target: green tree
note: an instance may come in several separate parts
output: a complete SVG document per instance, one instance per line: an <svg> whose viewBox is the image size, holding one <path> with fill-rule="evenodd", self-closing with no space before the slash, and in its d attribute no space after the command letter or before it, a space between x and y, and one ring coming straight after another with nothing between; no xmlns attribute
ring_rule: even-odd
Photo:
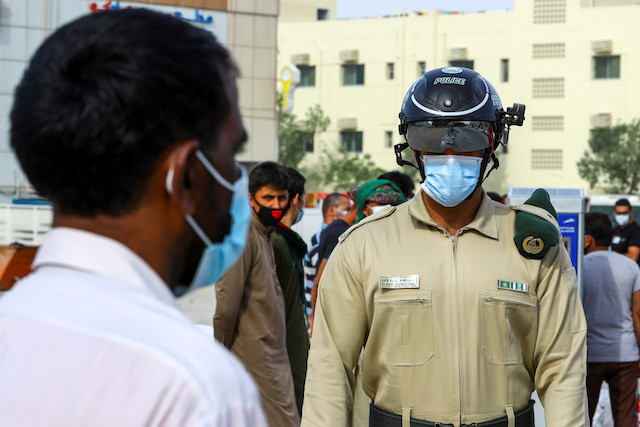
<svg viewBox="0 0 640 427"><path fill-rule="evenodd" d="M310 173L310 180L319 182L323 186L325 191L345 191L354 186L376 178L380 174L386 172L372 161L370 154L359 154L347 152L343 146L336 151L323 150L317 171Z"/></svg>
<svg viewBox="0 0 640 427"><path fill-rule="evenodd" d="M312 143L316 134L326 131L330 123L330 119L325 116L319 105L311 106L306 112L306 118L303 122L298 121L296 115L288 111L283 111L282 104L282 95L279 95L278 104L278 126L279 162L284 165L297 169L305 155L304 146L305 143Z"/></svg>
<svg viewBox="0 0 640 427"><path fill-rule="evenodd" d="M589 149L585 150L584 154L577 164L579 176L587 181L592 188L599 183L606 188L606 192L613 193L631 194L637 192L640 184L640 120L636 119L628 123L622 123L610 128L596 128L591 130L589 141Z"/></svg>

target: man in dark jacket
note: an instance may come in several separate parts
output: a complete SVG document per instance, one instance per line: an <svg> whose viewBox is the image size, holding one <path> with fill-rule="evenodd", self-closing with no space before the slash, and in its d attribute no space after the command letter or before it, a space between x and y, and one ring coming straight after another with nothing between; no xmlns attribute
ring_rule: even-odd
<svg viewBox="0 0 640 427"><path fill-rule="evenodd" d="M304 277L303 260L307 250L307 246L300 236L289 227L301 220L304 212L305 200L305 179L297 170L290 168L286 168L289 176L289 195L290 205L280 222L273 227L275 232L271 234L270 241L273 248L277 276L284 296L285 306L286 338L286 346L292 373L297 407L300 414L302 409L309 343L305 311L304 288Z"/></svg>

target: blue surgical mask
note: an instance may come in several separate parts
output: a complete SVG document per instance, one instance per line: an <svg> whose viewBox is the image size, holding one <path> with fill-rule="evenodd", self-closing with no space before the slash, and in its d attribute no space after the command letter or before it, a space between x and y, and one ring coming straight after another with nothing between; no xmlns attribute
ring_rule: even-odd
<svg viewBox="0 0 640 427"><path fill-rule="evenodd" d="M456 206L469 197L475 189L478 183L482 158L469 156L451 155L424 155L423 159L425 174L425 181L420 185L425 193L438 203L446 207L452 207Z"/></svg>
<svg viewBox="0 0 640 427"><path fill-rule="evenodd" d="M211 285L218 281L231 266L235 264L243 252L246 242L251 216L251 209L248 197L248 180L246 170L238 164L242 175L231 185L211 164L201 151L197 151L196 155L205 167L219 183L233 193L230 205L231 225L230 232L223 239L222 243L213 243L189 213L185 217L187 221L206 246L203 252L195 274L187 292L205 286ZM167 176L167 191L171 192L173 177L173 167Z"/></svg>
<svg viewBox="0 0 640 427"><path fill-rule="evenodd" d="M294 223L299 223L302 219L304 215L305 210L305 206L303 205L300 212L299 213Z"/></svg>

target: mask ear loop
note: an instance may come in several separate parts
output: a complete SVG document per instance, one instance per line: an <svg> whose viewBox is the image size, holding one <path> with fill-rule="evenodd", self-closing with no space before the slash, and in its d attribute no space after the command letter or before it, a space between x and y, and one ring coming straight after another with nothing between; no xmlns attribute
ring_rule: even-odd
<svg viewBox="0 0 640 427"><path fill-rule="evenodd" d="M202 241L204 242L206 246L211 246L212 242L193 218L190 214L186 214L185 218L189 224ZM175 173L175 155L166 177L165 182L165 186L167 193L171 196L173 193L173 184ZM209 170L210 164L209 166L205 158L204 164ZM203 158L204 157L199 150L196 153L196 155L200 154ZM225 179L223 185L228 184ZM199 155L198 157L202 162L202 159Z"/></svg>
<svg viewBox="0 0 640 427"><path fill-rule="evenodd" d="M175 172L175 155L172 159L171 165L166 177L165 182L165 187L168 194L168 195L172 196L173 194L173 183Z"/></svg>

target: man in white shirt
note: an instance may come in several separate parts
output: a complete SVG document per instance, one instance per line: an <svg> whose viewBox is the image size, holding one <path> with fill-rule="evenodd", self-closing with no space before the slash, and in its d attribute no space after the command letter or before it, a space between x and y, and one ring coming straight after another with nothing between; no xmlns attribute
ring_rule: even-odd
<svg viewBox="0 0 640 427"><path fill-rule="evenodd" d="M177 307L172 291L180 283L196 287L214 283L243 250L250 213L247 198L246 173L236 165L234 156L247 138L238 111L235 77L236 69L227 51L208 33L169 15L138 9L94 13L57 30L37 51L17 88L11 116L11 144L30 182L54 207L53 227L33 262L33 272L0 299L0 425L13 426L266 426L257 390L244 368L224 347L196 328Z"/></svg>

